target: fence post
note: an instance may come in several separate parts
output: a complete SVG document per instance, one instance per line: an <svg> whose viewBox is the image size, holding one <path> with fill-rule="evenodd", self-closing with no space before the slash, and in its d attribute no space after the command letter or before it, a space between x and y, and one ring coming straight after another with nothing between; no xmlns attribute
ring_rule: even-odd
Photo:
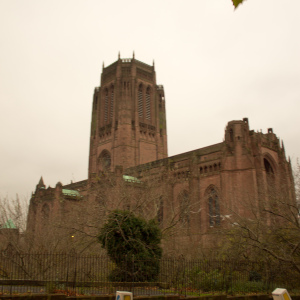
<svg viewBox="0 0 300 300"><path fill-rule="evenodd" d="M183 265L184 273L183 271L184 279L185 293L185 297L187 297L187 287L186 276L187 278L186 273L186 267L185 258L183 258Z"/></svg>
<svg viewBox="0 0 300 300"><path fill-rule="evenodd" d="M230 267L230 275L231 289L231 295L233 292L233 263L231 260Z"/></svg>
<svg viewBox="0 0 300 300"><path fill-rule="evenodd" d="M73 281L73 289L76 293L76 285L77 269L77 255L75 251L74 250L75 263L75 267Z"/></svg>
<svg viewBox="0 0 300 300"><path fill-rule="evenodd" d="M134 274L135 270L134 266L135 260L134 253L132 256L132 270L131 283L132 281L131 286L131 291L133 294L134 290L134 284L135 278Z"/></svg>
<svg viewBox="0 0 300 300"><path fill-rule="evenodd" d="M69 272L70 256L67 257L66 253L64 254L67 260L67 269L66 278L65 291L69 290L68 289L68 286Z"/></svg>

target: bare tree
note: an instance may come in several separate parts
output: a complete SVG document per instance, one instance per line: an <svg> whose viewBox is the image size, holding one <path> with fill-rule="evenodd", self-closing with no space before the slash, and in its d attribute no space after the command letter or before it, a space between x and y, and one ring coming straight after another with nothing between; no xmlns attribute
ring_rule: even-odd
<svg viewBox="0 0 300 300"><path fill-rule="evenodd" d="M243 211L226 207L228 214L223 217L223 221L226 225L219 231L224 235L223 256L227 251L227 255L247 259L264 260L269 259L290 264L296 270L300 273L300 228L298 208L293 191L289 192L287 188L281 184L281 186L269 186L265 193L261 193L259 199L248 198L243 204ZM299 180L296 186L296 190L299 189Z"/></svg>
<svg viewBox="0 0 300 300"><path fill-rule="evenodd" d="M2 227L9 222L12 224L22 232L24 232L26 228L27 210L28 205L28 201L26 197L20 198L17 194L15 199L6 197L0 197L0 227L2 224Z"/></svg>
<svg viewBox="0 0 300 300"><path fill-rule="evenodd" d="M294 177L295 187L296 199L298 207L299 209L300 203L300 163L298 159L293 173Z"/></svg>
<svg viewBox="0 0 300 300"><path fill-rule="evenodd" d="M28 202L26 198L20 198L17 194L15 199L6 197L1 197L0 200L0 248L5 248L9 243L13 245L18 248L20 247L23 242L24 233L26 229L27 209Z"/></svg>
<svg viewBox="0 0 300 300"><path fill-rule="evenodd" d="M178 179L174 179L174 176L166 176L169 174L159 174L159 176L147 176L139 179L138 177L107 172L107 173L100 174L89 191L88 199L84 200L86 204L77 207L80 211L71 211L75 215L81 215L69 228L74 231L74 235L90 241L91 244L97 242L97 238L101 227L105 222L109 214L115 209L132 211L135 215L143 217L145 220L156 219L162 231L163 242L186 234L188 230L191 215L199 213L199 203L193 200L191 196L186 192L181 193L175 200L172 196L174 185L178 184Z"/></svg>

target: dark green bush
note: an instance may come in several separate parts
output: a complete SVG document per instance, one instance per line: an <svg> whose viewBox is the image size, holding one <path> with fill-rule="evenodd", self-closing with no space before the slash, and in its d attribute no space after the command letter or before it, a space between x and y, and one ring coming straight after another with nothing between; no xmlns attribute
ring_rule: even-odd
<svg viewBox="0 0 300 300"><path fill-rule="evenodd" d="M128 211L114 210L108 217L107 221L101 229L99 239L102 247L106 249L108 254L112 261L116 264L116 268L111 273L109 277L111 281L131 282L150 281L156 281L159 273L160 259L162 254L162 250L160 246L161 236L160 228L155 220L151 220L148 222L143 218L135 216L132 212Z"/></svg>

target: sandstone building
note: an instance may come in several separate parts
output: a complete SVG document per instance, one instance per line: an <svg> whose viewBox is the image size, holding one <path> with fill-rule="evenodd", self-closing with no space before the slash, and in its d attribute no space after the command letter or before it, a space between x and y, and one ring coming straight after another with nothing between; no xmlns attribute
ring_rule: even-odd
<svg viewBox="0 0 300 300"><path fill-rule="evenodd" d="M290 161L286 160L284 146L269 127L266 134L249 129L249 119L230 121L227 125L223 142L168 158L165 95L163 86L157 84L154 64L151 66L135 59L123 59L119 57L117 61L102 70L100 86L95 89L93 98L88 176L87 180L66 185L58 183L55 188L46 188L42 178L38 184L30 202L27 231L35 235L46 228L53 228L54 220L64 223L79 223L78 219L89 219L87 212L82 217L83 208L92 207L99 202L109 204L111 208L120 208L120 194L113 200L113 188L120 190L123 183L138 194L137 199L147 199L142 210L149 217L156 217L163 228L180 228L170 241L175 248L176 238L180 238L181 244L189 240L189 247L196 248L203 236L210 233L234 212L244 216L251 215L250 206L259 206L262 201L271 204L272 195L283 192L292 203L295 199L292 174ZM135 205L127 199L128 203L121 206L126 209L132 209ZM104 185L110 175L113 179L113 185ZM95 187L100 184L95 194ZM77 207L80 211L75 213Z"/></svg>

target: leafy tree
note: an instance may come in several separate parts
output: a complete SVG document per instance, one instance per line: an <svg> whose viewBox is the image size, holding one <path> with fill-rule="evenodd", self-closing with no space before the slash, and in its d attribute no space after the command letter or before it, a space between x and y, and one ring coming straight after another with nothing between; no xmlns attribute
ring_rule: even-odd
<svg viewBox="0 0 300 300"><path fill-rule="evenodd" d="M156 221L154 220L146 221L145 219L135 216L131 211L114 210L109 215L107 221L101 229L99 237L99 240L103 248L107 250L109 256L115 263L117 267L110 275L110 280L115 281L129 281L133 282L140 281L156 281L159 271L159 260L162 255L162 250L160 246L161 236L161 231Z"/></svg>
<svg viewBox="0 0 300 300"><path fill-rule="evenodd" d="M236 8L245 1L243 0L232 0L232 2L235 8Z"/></svg>

